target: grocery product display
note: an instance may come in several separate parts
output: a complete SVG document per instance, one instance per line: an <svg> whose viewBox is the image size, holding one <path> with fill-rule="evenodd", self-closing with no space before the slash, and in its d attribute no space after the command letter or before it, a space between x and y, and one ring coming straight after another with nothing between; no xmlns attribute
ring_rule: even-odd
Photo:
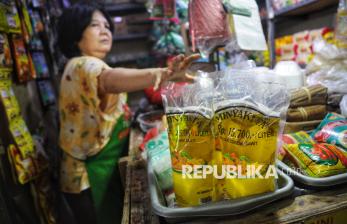
<svg viewBox="0 0 347 224"><path fill-rule="evenodd" d="M97 193L100 203L109 198L93 187L107 186L92 180L90 164L93 160L100 170L98 178L112 179L115 175L121 181L109 183L110 192L117 194L120 204L99 209L95 215L98 220L104 220L102 214L110 211L121 215L121 224L156 223L325 223L343 224L347 217L347 6L346 0L100 0L96 1L58 0L15 0L0 2L0 223L13 224L17 223L34 224L78 223L79 217L92 202L81 201L82 195L91 200ZM101 21L70 21L85 24L84 31L93 32L95 44L106 44L106 34L110 33L112 45L107 55L92 63L88 69L104 61L100 74L79 72L83 65L77 62L75 73L65 75L69 61L58 48L59 19L63 12L73 6L77 1L103 8L100 14L111 16L102 26L95 26ZM130 91L127 96L120 91L102 89L102 82L108 74L126 81L124 71L132 69L135 78L138 69L144 69L154 81L141 77L137 80L129 75L129 86L144 86L143 91ZM64 108L59 108L60 80L78 81L82 92ZM107 157L106 152L120 158L112 162L112 171L106 173L107 162L98 159ZM68 145L71 136L79 136L78 145L71 144L71 153L60 147L61 141ZM59 127L66 117L67 110L72 123L66 122L65 139L61 139ZM123 130L109 136L115 118L123 121L114 126ZM77 56L95 57L81 51L80 42L76 42ZM180 54L187 56L194 54L194 60L176 61ZM100 148L87 143L86 136L104 147ZM83 159L74 157L74 152L83 150ZM82 211L76 211L70 202L75 200ZM178 82L170 77L179 75L186 77ZM120 89L128 89L128 83L119 82ZM161 67L165 73L152 72ZM84 78L92 75L93 83ZM105 130L94 130L102 124ZM112 68L120 73L107 73ZM76 129L74 121L83 125ZM69 186L61 184L68 179Z"/></svg>

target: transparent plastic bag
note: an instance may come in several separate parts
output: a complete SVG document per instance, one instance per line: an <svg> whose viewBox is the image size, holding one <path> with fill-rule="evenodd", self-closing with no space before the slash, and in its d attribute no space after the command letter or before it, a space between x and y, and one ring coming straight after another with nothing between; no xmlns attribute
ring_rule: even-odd
<svg viewBox="0 0 347 224"><path fill-rule="evenodd" d="M347 95L344 95L340 103L341 114L346 117L347 117Z"/></svg>
<svg viewBox="0 0 347 224"><path fill-rule="evenodd" d="M315 56L312 60L308 65L306 69L307 79L307 84L310 85L320 84L328 88L329 93L335 92L340 93L347 93L347 51L339 48L332 44L328 43L322 39L317 39L313 45L313 49Z"/></svg>
<svg viewBox="0 0 347 224"><path fill-rule="evenodd" d="M213 103L214 109L214 117L213 121L216 146L215 151L221 154L218 156L220 165L233 165L241 169L241 173L248 177L250 173L249 167L254 167L260 170L261 175L266 175L270 169L274 169L276 153L279 143L278 139L283 129L283 123L285 119L285 114L289 104L289 96L285 87L279 83L278 77L265 68L248 68L250 69L240 70L232 69L227 71L224 77L216 88L216 92ZM217 196L225 199L232 198L237 198L276 190L276 182L274 176L268 178L263 178L259 177L251 178L227 178L220 180L216 190L222 194Z"/></svg>
<svg viewBox="0 0 347 224"><path fill-rule="evenodd" d="M320 70L317 71L313 73L307 77L307 83L309 86L313 85L320 84L328 88L328 93L336 92L339 93L347 93L347 65L341 64L342 63L337 63L335 64L331 64L329 67L325 68L324 67Z"/></svg>
<svg viewBox="0 0 347 224"><path fill-rule="evenodd" d="M172 169L170 155L169 145L167 132L165 131L154 138L147 142L146 146L145 146L147 154L148 161L151 163L158 182L158 184L166 200L168 207L174 207L175 203L174 202L173 186L172 177Z"/></svg>
<svg viewBox="0 0 347 224"><path fill-rule="evenodd" d="M227 15L220 0L211 0L207 1L195 0L191 0L189 4L189 13L190 31L191 39L193 46L194 51L196 46L200 51L203 56L206 57L218 46L224 45L228 41L230 37L227 20Z"/></svg>
<svg viewBox="0 0 347 224"><path fill-rule="evenodd" d="M211 174L206 176L206 178L185 178L183 174L185 166L202 166L212 163L212 156L214 148L214 140L211 129L212 113L213 82L208 76L201 76L197 78L195 83L187 85L179 85L175 83L171 83L166 87L162 93L163 101L168 124L168 132L170 147L171 159L173 170L173 177L174 191L176 196L177 204L183 207L200 205L208 202L213 201L213 177Z"/></svg>

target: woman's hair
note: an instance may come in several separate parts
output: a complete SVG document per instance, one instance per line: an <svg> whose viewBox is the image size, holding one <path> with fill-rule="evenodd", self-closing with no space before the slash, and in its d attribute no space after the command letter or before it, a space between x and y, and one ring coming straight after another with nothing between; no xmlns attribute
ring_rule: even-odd
<svg viewBox="0 0 347 224"><path fill-rule="evenodd" d="M58 46L65 57L70 58L82 55L78 46L79 41L82 39L82 35L84 31L91 22L93 13L96 11L100 11L104 15L110 26L110 29L113 34L114 26L112 20L108 14L102 6L92 1L88 2L84 1L80 1L71 7L64 10L58 21L57 28L58 35L57 42Z"/></svg>

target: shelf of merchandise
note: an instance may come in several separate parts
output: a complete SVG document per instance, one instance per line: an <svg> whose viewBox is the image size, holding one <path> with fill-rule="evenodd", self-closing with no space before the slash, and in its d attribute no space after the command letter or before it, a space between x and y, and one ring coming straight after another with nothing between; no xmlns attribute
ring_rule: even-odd
<svg viewBox="0 0 347 224"><path fill-rule="evenodd" d="M268 17L266 22L267 24L267 37L270 54L270 65L272 69L275 64L275 27L276 22L285 17L294 16L303 16L308 15L312 13L318 12L327 8L335 6L337 7L339 0L304 0L298 3L291 6L285 7L277 11L274 10L272 6L271 0L266 0L266 8L268 13Z"/></svg>
<svg viewBox="0 0 347 224"><path fill-rule="evenodd" d="M115 36L113 39L113 41L123 41L134 40L143 39L147 39L149 34L147 33L133 33L135 34L130 34Z"/></svg>
<svg viewBox="0 0 347 224"><path fill-rule="evenodd" d="M296 4L286 7L283 8L277 11L275 11L274 15L275 17L282 16L287 16L304 15L306 14L315 12L325 8L329 6L336 5L338 4L338 0L305 0Z"/></svg>
<svg viewBox="0 0 347 224"><path fill-rule="evenodd" d="M137 13L146 12L147 10L144 4L142 3L105 3L104 6L108 13L112 15L119 16L128 14L132 14Z"/></svg>

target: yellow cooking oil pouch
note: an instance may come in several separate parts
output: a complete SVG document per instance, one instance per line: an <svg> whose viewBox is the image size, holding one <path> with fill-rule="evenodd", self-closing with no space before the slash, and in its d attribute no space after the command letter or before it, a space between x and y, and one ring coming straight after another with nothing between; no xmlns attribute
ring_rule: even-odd
<svg viewBox="0 0 347 224"><path fill-rule="evenodd" d="M168 126L168 133L173 174L173 185L176 198L176 202L178 206L185 207L201 205L215 200L214 197L214 181L212 169L214 145L214 139L211 128L212 116L212 100L213 86L211 80L203 78L197 80L194 84L186 85L171 84L167 86L163 94L162 94Z"/></svg>
<svg viewBox="0 0 347 224"><path fill-rule="evenodd" d="M277 83L275 76L268 71L257 69L250 69L248 70L228 70L230 74L225 76L224 80L217 87L218 96L214 100L213 107L214 105L213 129L215 134L216 150L221 152L222 158L222 170L220 179L224 183L217 185L217 192L222 192L224 199L233 199L262 193L274 191L277 185L276 182L277 175L275 167L275 161L279 136L283 128L283 120L280 115L287 109L289 98L285 87Z"/></svg>
<svg viewBox="0 0 347 224"><path fill-rule="evenodd" d="M171 158L173 170L173 177L174 189L178 205L183 206L191 206L203 204L212 201L213 193L213 176L210 174L203 176L203 166L211 164L213 149L213 142L214 140L211 131L211 119L198 112L185 112L180 114L178 113L167 114L168 128L168 132L170 147Z"/></svg>

